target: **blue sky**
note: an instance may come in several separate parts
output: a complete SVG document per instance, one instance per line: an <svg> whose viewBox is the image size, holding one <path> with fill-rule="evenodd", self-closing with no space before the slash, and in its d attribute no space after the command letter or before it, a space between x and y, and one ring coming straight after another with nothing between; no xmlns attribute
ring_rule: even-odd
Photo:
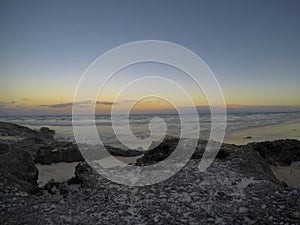
<svg viewBox="0 0 300 225"><path fill-rule="evenodd" d="M79 78L91 62L108 50L122 44L133 41L148 39L156 39L174 42L189 48L203 58L213 71L218 79L224 92L227 104L264 105L292 105L300 106L299 98L300 94L299 84L300 78L300 1L294 1L143 1L64 1L0 1L0 74L1 78L0 91L0 100L8 108L18 104L19 108L45 104L58 104L70 101Z"/></svg>

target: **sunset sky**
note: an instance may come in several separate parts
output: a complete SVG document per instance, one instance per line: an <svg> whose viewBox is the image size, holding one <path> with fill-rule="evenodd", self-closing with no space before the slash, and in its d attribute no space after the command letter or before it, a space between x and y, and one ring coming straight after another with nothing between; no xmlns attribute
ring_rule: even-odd
<svg viewBox="0 0 300 225"><path fill-rule="evenodd" d="M138 40L161 40L173 42L188 48L200 56L213 71L221 86L227 104L232 107L281 106L289 106L300 109L300 2L296 0L280 1L157 1L65 1L7 1L0 2L0 77L0 111L7 113L29 113L65 112L70 110L78 81L86 69L94 60L107 51L119 45ZM144 65L125 69L118 75L130 78L138 77L146 71L150 74L158 72L171 79L178 76L178 81L187 88L196 105L206 105L207 101L202 93L198 90L176 70L158 65ZM127 79L115 78L97 104L100 110L107 111L114 103L125 108L127 103L134 100L138 89L117 102L113 99L117 91ZM145 99L136 106L137 110L167 109L171 106L160 99ZM188 106L177 96L178 104L184 107ZM161 86L162 92L171 93L168 89Z"/></svg>

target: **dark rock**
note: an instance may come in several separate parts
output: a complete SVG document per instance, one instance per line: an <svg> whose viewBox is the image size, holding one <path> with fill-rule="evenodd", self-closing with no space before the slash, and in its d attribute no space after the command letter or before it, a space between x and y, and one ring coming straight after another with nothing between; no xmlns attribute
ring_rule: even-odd
<svg viewBox="0 0 300 225"><path fill-rule="evenodd" d="M46 164L56 163L61 162L77 162L84 161L84 159L81 154L76 144L68 143L56 142L54 145L41 147L38 151L35 158L35 163Z"/></svg>
<svg viewBox="0 0 300 225"><path fill-rule="evenodd" d="M33 140L34 142L38 144L51 141L55 140L54 139L53 134L54 136L54 131L49 129L49 128L44 127L39 130L41 131L36 131L31 129L24 126L19 125L11 123L4 122L0 122L0 136L10 136L14 137L25 138Z"/></svg>
<svg viewBox="0 0 300 225"><path fill-rule="evenodd" d="M16 146L23 151L26 151L30 153L33 158L35 158L35 156L39 149L43 146L51 146L54 141L53 132L48 128L42 128L41 131L37 131L30 129L26 127L11 123L4 122L0 122L0 136L9 136L15 138L14 141L11 141L7 142L9 146L16 148Z"/></svg>
<svg viewBox="0 0 300 225"><path fill-rule="evenodd" d="M6 144L0 143L0 155L5 154L8 150L9 146Z"/></svg>
<svg viewBox="0 0 300 225"><path fill-rule="evenodd" d="M216 158L221 159L225 159L229 157L231 153L232 153L238 149L238 146L231 144L221 144L221 146L217 154ZM203 140L199 140L198 145L194 153L191 158L192 159L201 159L208 143L207 141ZM212 144L216 144L216 142L212 141L211 140Z"/></svg>
<svg viewBox="0 0 300 225"><path fill-rule="evenodd" d="M229 158L237 163L238 166L240 171L245 173L249 176L255 177L258 179L266 179L274 181L272 182L276 182L280 183L275 177L268 163L263 159L259 153L249 146L243 146L238 149L231 154Z"/></svg>
<svg viewBox="0 0 300 225"><path fill-rule="evenodd" d="M56 194L56 190L58 190L59 185L60 184L54 181L56 180L52 179L50 180L45 184L44 189L50 193L51 194Z"/></svg>
<svg viewBox="0 0 300 225"><path fill-rule="evenodd" d="M243 137L243 139L252 139L252 136L245 136L247 137Z"/></svg>
<svg viewBox="0 0 300 225"><path fill-rule="evenodd" d="M257 160L263 160L257 152L244 149L233 153L234 158L225 160L216 159L206 171L202 172L198 170L198 160L191 160L183 169L167 180L150 186L138 187L129 187L112 182L94 173L92 169L85 163L80 163L76 170L77 178L73 178L82 182L83 187L73 194L70 190L63 199L60 189L61 182L58 188L51 188L57 191L53 195L33 196L1 195L0 207L0 224L7 224L26 224L34 224L38 225L49 224L80 224L84 225L91 224L201 224L280 224L299 224L299 210L300 194L299 190L285 188L279 182L274 182L268 177L258 177L244 169L239 163L238 155L243 156L242 161L246 158ZM66 189L68 190L75 186L72 182ZM246 157L247 153L253 156L254 157ZM261 164L254 163L255 167ZM79 176L84 179L80 181Z"/></svg>
<svg viewBox="0 0 300 225"><path fill-rule="evenodd" d="M42 164L48 164L62 162L82 162L85 160L83 157L76 144L68 142L61 142L57 141L53 142L51 146L48 145L40 147L35 157L35 162ZM113 156L132 157L144 154L142 151L134 150L125 150L118 148L110 146L105 146L106 150ZM84 145L85 151L85 157L89 157L90 160L95 159L103 159L107 155L99 153L98 146L94 146Z"/></svg>
<svg viewBox="0 0 300 225"><path fill-rule="evenodd" d="M48 134L55 135L55 131L50 129L47 127L42 127L40 130L40 132L44 134Z"/></svg>
<svg viewBox="0 0 300 225"><path fill-rule="evenodd" d="M69 142L58 141L54 139L55 131L52 130L46 127L42 127L39 131L35 131L30 129L26 127L15 124L3 122L0 122L0 135L11 136L21 138L20 140L9 142L13 147L18 146L22 151L26 151L30 153L36 163L44 164L48 164L62 162L80 162L84 161L84 159L76 144ZM120 148L116 148L111 146L105 146L106 149L112 156L133 157L143 154L143 151L135 150L125 150ZM99 150L97 146L85 145L85 148L89 151L97 153L95 156L99 157ZM107 154L100 154L100 159L107 156ZM94 158L93 154L89 154Z"/></svg>
<svg viewBox="0 0 300 225"><path fill-rule="evenodd" d="M74 184L78 184L82 187L90 187L94 186L97 181L96 178L96 177L100 176L85 162L84 163L80 163L76 166L75 171L75 176L68 180L67 183L70 185Z"/></svg>
<svg viewBox="0 0 300 225"><path fill-rule="evenodd" d="M32 136L37 134L37 132L30 129L24 126L19 125L11 123L5 122L0 122L0 136L12 136L27 137Z"/></svg>
<svg viewBox="0 0 300 225"><path fill-rule="evenodd" d="M140 187L130 187L115 183L99 175L86 163L79 163L76 167L74 177L65 182L57 182L51 179L42 190L36 186L37 172L30 155L26 152L30 145L37 146L38 150L45 150L44 157L48 154L55 160L70 159L73 151L79 151L74 144L43 138L40 143L26 141L29 135L22 140L27 144L25 151L22 147L21 142L7 143L0 143L0 224L34 224L38 225L49 224L164 224L299 224L300 191L289 187L276 180L269 167L269 163L288 163L298 160L299 145L298 141L293 140L257 143L240 146L223 144L214 162L204 171L199 171L198 166L207 143L200 140L196 150L188 164L173 176L166 180L157 184ZM157 146L153 145L156 152L151 150L146 152L141 164L155 163L169 156L176 148L178 141L169 139ZM112 149L113 154L124 154L120 149ZM28 191L37 195L29 195L21 191ZM65 155L60 152L69 152L65 149L74 149ZM139 152L132 152L127 154L136 154ZM291 149L291 154L287 153Z"/></svg>
<svg viewBox="0 0 300 225"><path fill-rule="evenodd" d="M236 145L230 144L222 144L220 149L216 157L216 158L221 159L227 159L231 154L235 152L238 148Z"/></svg>
<svg viewBox="0 0 300 225"><path fill-rule="evenodd" d="M170 139L168 138L169 139L165 139L157 146L157 143L153 143L153 145L148 148L152 150L145 151L143 157L137 160L136 165L149 165L154 164L163 160L170 156L172 153L176 148L179 141L179 139L175 138ZM156 146L156 147L153 148L153 146Z"/></svg>
<svg viewBox="0 0 300 225"><path fill-rule="evenodd" d="M114 156L129 157L134 157L139 156L145 153L143 152L145 151L130 149L123 150L125 149L118 148L111 146L105 146L106 150L112 155Z"/></svg>
<svg viewBox="0 0 300 225"><path fill-rule="evenodd" d="M0 145L0 181L1 185L14 187L17 189L15 190L30 192L34 190L37 186L38 173L38 169L36 168L31 156L28 152L23 151L15 149L6 145Z"/></svg>
<svg viewBox="0 0 300 225"><path fill-rule="evenodd" d="M68 193L69 195L70 189L67 183L66 182L62 182L61 184L60 182L58 188L61 195L63 195L63 197L67 197Z"/></svg>
<svg viewBox="0 0 300 225"><path fill-rule="evenodd" d="M280 140L269 142L271 141L261 142L256 142L246 145L251 147L259 153L269 164L273 165L288 166L293 162L295 162L300 161L300 141L296 140L292 140L288 139L289 140Z"/></svg>
<svg viewBox="0 0 300 225"><path fill-rule="evenodd" d="M180 140L176 138L172 138L170 139L166 139L160 144L151 150L145 151L144 156L137 160L137 165L149 165L154 164L163 160L170 156L172 153L176 148L179 141ZM225 159L229 157L231 153L233 153L238 147L234 145L228 144L222 144L220 149L217 154L216 158L221 159ZM198 140L198 144L196 149L191 158L192 159L201 159L202 157L208 142L204 140ZM184 150L182 150L184 155Z"/></svg>

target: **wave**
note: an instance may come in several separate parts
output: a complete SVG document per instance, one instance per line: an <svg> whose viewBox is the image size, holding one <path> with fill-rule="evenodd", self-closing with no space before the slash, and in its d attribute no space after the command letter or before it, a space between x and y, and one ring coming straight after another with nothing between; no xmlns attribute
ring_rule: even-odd
<svg viewBox="0 0 300 225"><path fill-rule="evenodd" d="M270 125L294 121L300 121L300 112L291 112L287 113L232 113L227 115L227 130L236 130L250 127ZM1 121L16 123L20 125L42 127L40 126L63 127L72 127L72 116L0 116ZM167 125L175 128L180 129L180 119L178 115L132 115L130 118L130 124L133 128L136 127L140 128L144 126L147 127L153 117L157 116L163 119ZM109 116L102 116L95 116L95 124L100 127L112 127L112 122ZM94 124L94 120L89 117L83 116L78 118L75 122L76 126L89 126ZM209 129L210 125L210 114L199 114L200 125L202 129ZM125 116L117 116L114 121L116 126L123 126L127 124L127 122L123 120ZM187 115L188 123L194 123L194 119Z"/></svg>

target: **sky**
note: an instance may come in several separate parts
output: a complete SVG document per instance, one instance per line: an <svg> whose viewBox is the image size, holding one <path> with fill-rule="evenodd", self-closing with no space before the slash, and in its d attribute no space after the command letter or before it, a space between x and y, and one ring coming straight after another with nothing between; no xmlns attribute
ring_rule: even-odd
<svg viewBox="0 0 300 225"><path fill-rule="evenodd" d="M142 40L162 40L176 43L190 49L202 58L214 73L220 84L227 105L233 107L277 106L300 108L300 2L296 0L278 1L233 1L229 0L195 1L143 1L80 1L76 0L48 1L4 1L0 1L0 111L6 113L30 113L65 112L70 110L77 84L84 72L93 61L109 50L125 43ZM121 71L123 78L116 79L111 83L107 92L98 102L99 110L107 111L114 105L121 106L135 100L138 89L119 101L115 101L113 91L121 88L127 78L137 77L145 71L154 73L159 71L171 79L175 76L184 76L180 72L158 65L142 65L136 68ZM196 105L206 105L207 101L201 91L194 89L188 80L179 78L180 84L186 85ZM139 110L165 108L171 104L162 104L162 100L145 99L136 106ZM178 104L183 107L187 106L178 96ZM171 91L161 86L162 92L171 93Z"/></svg>

